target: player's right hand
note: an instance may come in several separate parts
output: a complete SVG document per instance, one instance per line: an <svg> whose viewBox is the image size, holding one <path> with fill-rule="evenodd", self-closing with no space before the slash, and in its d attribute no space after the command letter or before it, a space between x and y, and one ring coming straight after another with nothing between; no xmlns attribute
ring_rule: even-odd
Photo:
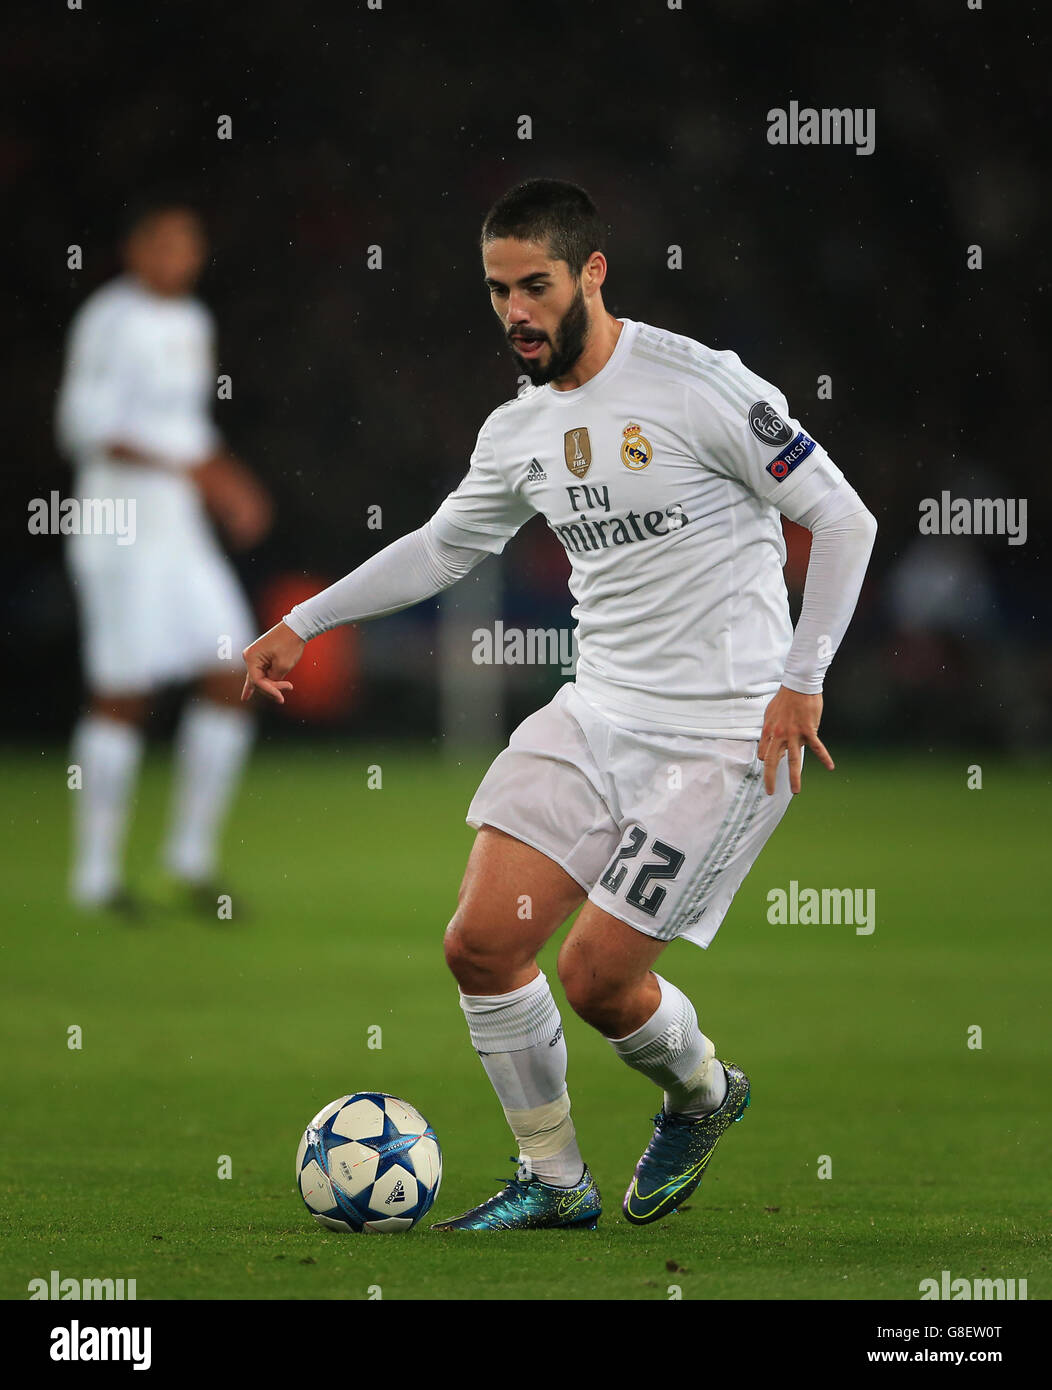
<svg viewBox="0 0 1052 1390"><path fill-rule="evenodd" d="M283 622L280 622L243 650L242 654L246 664L247 674L241 697L242 701L249 701L255 691L278 703L285 703L283 691L294 689L293 684L283 679L300 659L306 643Z"/></svg>

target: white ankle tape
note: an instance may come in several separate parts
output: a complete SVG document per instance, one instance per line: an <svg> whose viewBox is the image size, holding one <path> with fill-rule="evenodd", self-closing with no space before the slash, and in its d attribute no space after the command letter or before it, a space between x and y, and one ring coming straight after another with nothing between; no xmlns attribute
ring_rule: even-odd
<svg viewBox="0 0 1052 1390"><path fill-rule="evenodd" d="M702 1034L702 1039L704 1046L704 1054L700 1062L689 1075L677 1079L681 1090L686 1093L711 1087L715 1071L715 1047L711 1040Z"/></svg>
<svg viewBox="0 0 1052 1390"><path fill-rule="evenodd" d="M521 1152L535 1159L544 1159L560 1153L574 1138L574 1129L570 1116L570 1102L566 1090L556 1100L531 1109L515 1110L505 1108L505 1113L510 1127L520 1147Z"/></svg>

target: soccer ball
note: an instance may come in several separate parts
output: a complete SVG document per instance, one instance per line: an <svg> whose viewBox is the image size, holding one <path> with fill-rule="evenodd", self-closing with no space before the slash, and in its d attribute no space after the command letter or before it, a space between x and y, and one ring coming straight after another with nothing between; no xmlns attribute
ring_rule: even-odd
<svg viewBox="0 0 1052 1390"><path fill-rule="evenodd" d="M323 1108L308 1124L296 1153L295 1174L301 1196L317 1222L333 1231L363 1233L408 1231L430 1210L439 1191L442 1169L441 1151L434 1132L417 1109L386 1093L362 1092L341 1097Z"/></svg>

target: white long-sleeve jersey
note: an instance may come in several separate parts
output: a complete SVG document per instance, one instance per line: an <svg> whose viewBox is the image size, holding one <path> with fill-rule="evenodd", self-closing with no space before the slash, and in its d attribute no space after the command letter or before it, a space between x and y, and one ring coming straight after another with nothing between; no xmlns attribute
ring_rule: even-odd
<svg viewBox="0 0 1052 1390"><path fill-rule="evenodd" d="M793 656L808 687L816 690L853 610L875 533L875 522L823 447L806 433L778 389L746 368L734 352L716 351L688 338L625 319L612 355L600 371L579 389L531 388L492 413L481 430L467 477L439 508L432 522L438 540L499 551L529 516L540 511L569 556L580 654L575 682L583 695L616 717L718 737L752 737L759 733L766 705L782 681L794 639L783 576L785 549L779 513L803 523L817 508L826 527L859 513L859 535L849 546L852 573L826 634L804 636Z"/></svg>
<svg viewBox="0 0 1052 1390"><path fill-rule="evenodd" d="M744 367L737 356L628 319L610 358L595 377L578 389L530 388L492 413L480 432L468 474L422 530L404 538L288 615L289 625L306 639L336 624L394 611L450 585L487 553L498 553L527 519L540 512L569 555L580 653L576 681L581 692L616 721L718 737L758 737L766 705L780 684L816 694L855 608L877 524L837 466L790 414L782 392ZM815 533L802 610L794 639L783 575L785 552L779 512Z"/></svg>

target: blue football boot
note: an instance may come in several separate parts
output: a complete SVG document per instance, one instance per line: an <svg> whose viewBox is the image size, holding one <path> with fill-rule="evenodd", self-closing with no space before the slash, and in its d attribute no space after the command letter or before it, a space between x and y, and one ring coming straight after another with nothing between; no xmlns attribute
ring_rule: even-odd
<svg viewBox="0 0 1052 1390"><path fill-rule="evenodd" d="M658 1220L675 1210L699 1185L717 1143L729 1125L742 1119L750 1100L750 1081L736 1065L724 1063L728 1086L726 1098L718 1109L699 1118L663 1112L654 1117L654 1134L636 1168L633 1180L624 1198L623 1213L631 1224L644 1225Z"/></svg>
<svg viewBox="0 0 1052 1390"><path fill-rule="evenodd" d="M432 1224L431 1230L439 1231L467 1230L471 1231L534 1229L595 1229L601 1212L600 1193L587 1167L579 1183L569 1188L554 1187L530 1176L512 1178L502 1190L460 1217Z"/></svg>

